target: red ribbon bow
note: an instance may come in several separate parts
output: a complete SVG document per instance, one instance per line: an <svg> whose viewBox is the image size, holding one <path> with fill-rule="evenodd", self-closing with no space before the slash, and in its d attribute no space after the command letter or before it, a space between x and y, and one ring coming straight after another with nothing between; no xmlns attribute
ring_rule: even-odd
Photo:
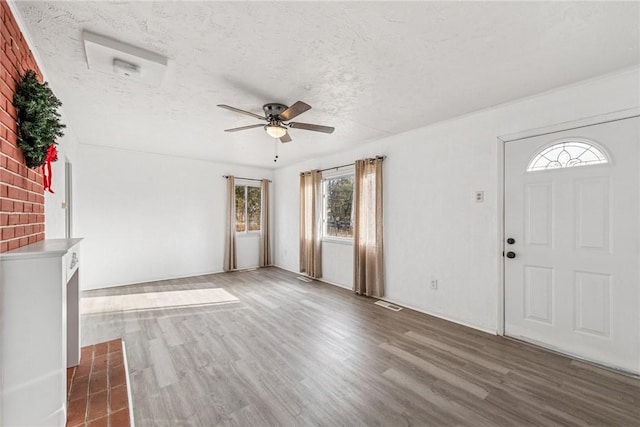
<svg viewBox="0 0 640 427"><path fill-rule="evenodd" d="M58 157L57 155L57 151L54 144L51 144L48 148L45 158L45 162L42 166L43 181L44 189L49 191L50 193L54 193L51 188L52 180L52 173L51 162L57 161Z"/></svg>

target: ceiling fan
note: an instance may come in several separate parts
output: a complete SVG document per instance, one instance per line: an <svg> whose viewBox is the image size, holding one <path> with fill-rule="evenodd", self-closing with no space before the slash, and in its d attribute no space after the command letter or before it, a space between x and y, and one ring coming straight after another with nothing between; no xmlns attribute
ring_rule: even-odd
<svg viewBox="0 0 640 427"><path fill-rule="evenodd" d="M291 128L307 130L332 134L335 128L333 127L297 122L290 122L290 120L312 108L302 101L298 101L289 107L279 103L268 103L263 106L264 117L250 112L226 105L222 104L216 106L242 114L244 114L267 122L267 124L257 124L228 129L224 130L227 132L235 132L254 128L263 127L268 134L284 143L287 143L292 141L287 128Z"/></svg>

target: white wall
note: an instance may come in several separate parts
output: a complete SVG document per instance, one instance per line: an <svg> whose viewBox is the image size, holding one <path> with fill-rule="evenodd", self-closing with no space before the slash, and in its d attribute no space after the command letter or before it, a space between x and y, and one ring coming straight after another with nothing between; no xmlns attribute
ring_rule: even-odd
<svg viewBox="0 0 640 427"><path fill-rule="evenodd" d="M346 288L351 288L353 272L353 244L349 243L337 242L328 240L322 242L322 279L327 282Z"/></svg>
<svg viewBox="0 0 640 427"><path fill-rule="evenodd" d="M497 331L499 273L502 268L499 189L500 181L498 136L640 106L640 80L638 68L633 68L429 126L369 143L350 151L300 163L275 171L276 231L276 264L286 269L298 271L298 198L299 172L316 168L326 168L351 162L358 158L376 155L387 155L384 165L386 299L429 313L488 331ZM323 270L328 281L350 288L352 282L351 253L336 245L324 244L323 249ZM476 190L485 190L485 203L476 203L473 197ZM429 282L433 277L439 281L439 290L430 290Z"/></svg>
<svg viewBox="0 0 640 427"><path fill-rule="evenodd" d="M54 239L65 238L66 232L66 207L62 206L67 203L68 199L66 192L65 161L74 162L76 157L77 141L71 128L67 127L64 131L65 135L57 140L58 161L52 163L52 172L53 180L52 189L55 193L45 192L45 239ZM61 122L67 123L63 110L62 115Z"/></svg>
<svg viewBox="0 0 640 427"><path fill-rule="evenodd" d="M221 176L229 174L249 178L272 178L272 171L196 160L78 144L78 160L74 166L76 190L75 198L75 235L86 239L82 242L81 287L88 289L202 274L221 271L224 253L224 239L226 180ZM248 240L238 245L238 264L244 267L257 266L258 242L255 238L252 246Z"/></svg>
<svg viewBox="0 0 640 427"><path fill-rule="evenodd" d="M66 186L65 171L65 158L66 146L63 145L65 141L60 141L57 148L58 152L58 160L52 163L52 189L55 193L45 192L45 237L48 239L64 238L66 229L65 210L63 206L67 198L65 184Z"/></svg>

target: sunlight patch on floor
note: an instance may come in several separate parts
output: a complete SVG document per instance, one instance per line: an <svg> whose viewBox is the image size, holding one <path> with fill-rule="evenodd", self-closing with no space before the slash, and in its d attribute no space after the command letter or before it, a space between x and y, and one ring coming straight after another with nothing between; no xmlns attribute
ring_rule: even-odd
<svg viewBox="0 0 640 427"><path fill-rule="evenodd" d="M198 289L174 291L142 293L134 294L91 297L83 297L81 300L81 315L129 311L139 311L190 306L199 306L237 303L241 301L232 294L221 288L211 288L207 289Z"/></svg>

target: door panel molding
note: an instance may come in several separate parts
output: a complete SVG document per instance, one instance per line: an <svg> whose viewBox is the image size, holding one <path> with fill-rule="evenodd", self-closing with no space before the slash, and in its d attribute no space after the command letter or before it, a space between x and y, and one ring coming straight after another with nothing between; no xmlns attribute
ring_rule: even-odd
<svg viewBox="0 0 640 427"><path fill-rule="evenodd" d="M594 251L604 251L610 254L611 226L610 204L611 182L610 176L598 178L578 179L574 181L576 200L576 218L575 241L576 248Z"/></svg>
<svg viewBox="0 0 640 427"><path fill-rule="evenodd" d="M554 285L554 273L553 269L545 266L524 265L524 287L525 291L524 298L524 313L526 319L553 325L554 321L553 311L554 305L553 293Z"/></svg>
<svg viewBox="0 0 640 427"><path fill-rule="evenodd" d="M553 235L552 231L554 226L553 221L553 198L554 190L552 181L532 184L525 183L524 193L525 195L523 216L525 219L524 223L529 225L523 229L524 243L525 246L539 246L553 248ZM543 205L544 209L540 212L536 213L536 207L539 207Z"/></svg>
<svg viewBox="0 0 640 427"><path fill-rule="evenodd" d="M575 320L575 331L606 339L610 338L611 312L611 306L612 276L608 274L580 271L574 271L574 278Z"/></svg>

